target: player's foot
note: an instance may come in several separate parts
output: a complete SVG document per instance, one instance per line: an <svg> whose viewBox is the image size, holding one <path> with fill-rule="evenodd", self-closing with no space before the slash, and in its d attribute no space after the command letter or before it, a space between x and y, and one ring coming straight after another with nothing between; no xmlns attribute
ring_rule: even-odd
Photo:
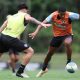
<svg viewBox="0 0 80 80"><path fill-rule="evenodd" d="M29 78L29 76L27 74L23 73L22 74L16 73L16 76L23 78Z"/></svg>
<svg viewBox="0 0 80 80"><path fill-rule="evenodd" d="M70 63L71 61L72 63L71 59L69 62L68 60L66 64Z"/></svg>
<svg viewBox="0 0 80 80"><path fill-rule="evenodd" d="M41 70L36 76L37 77L42 77L47 71L48 73L48 71L47 67L45 71Z"/></svg>

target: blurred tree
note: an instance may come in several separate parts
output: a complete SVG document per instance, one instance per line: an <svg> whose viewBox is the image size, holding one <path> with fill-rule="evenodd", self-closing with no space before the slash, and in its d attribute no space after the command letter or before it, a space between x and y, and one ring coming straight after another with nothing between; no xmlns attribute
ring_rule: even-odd
<svg viewBox="0 0 80 80"><path fill-rule="evenodd" d="M19 3L26 3L28 6L30 10L30 13L31 15L39 20L43 21L47 16L59 8L60 5L62 5L66 6L67 10L75 12L80 12L80 0L0 0L0 24L2 24L2 22L7 18L5 17L9 14L13 14L17 12L17 7ZM39 38L39 39L32 41L31 46L32 44L34 48L35 47L36 50L36 46L42 48L44 51L44 48L43 48L46 44L46 48L49 44L48 43L50 40L51 35L52 37L51 29L46 29L48 30L44 30L40 33ZM73 22L73 31L75 35L74 34L75 39L75 43L79 42L79 31L80 33L79 28L79 22L77 21L78 22ZM34 24L27 25L30 27L33 27L28 29L32 32L33 30L34 32L35 27ZM25 42L27 40L25 34L27 35L26 33L28 32L25 30L24 34L24 38ZM44 41L44 44L42 45L41 41L42 42ZM46 37L46 41L43 40L45 40L45 39ZM31 43L31 38L30 41ZM40 52L40 49L39 50Z"/></svg>

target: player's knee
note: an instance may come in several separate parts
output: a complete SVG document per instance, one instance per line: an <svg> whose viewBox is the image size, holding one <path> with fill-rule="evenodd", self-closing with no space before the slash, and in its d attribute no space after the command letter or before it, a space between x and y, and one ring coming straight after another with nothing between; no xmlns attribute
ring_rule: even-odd
<svg viewBox="0 0 80 80"><path fill-rule="evenodd" d="M64 40L65 47L66 46L67 46L71 45L72 41L72 39L70 38L68 38Z"/></svg>
<svg viewBox="0 0 80 80"><path fill-rule="evenodd" d="M34 50L30 47L29 48L24 51L24 52L28 54L28 53L32 55L34 54Z"/></svg>
<svg viewBox="0 0 80 80"><path fill-rule="evenodd" d="M28 53L34 54L34 52L33 48L30 47L28 50Z"/></svg>
<svg viewBox="0 0 80 80"><path fill-rule="evenodd" d="M17 60L15 59L17 58L13 57L12 56L11 61L15 61L14 62Z"/></svg>
<svg viewBox="0 0 80 80"><path fill-rule="evenodd" d="M11 55L11 60L15 62L16 62L20 59L18 57L12 56Z"/></svg>
<svg viewBox="0 0 80 80"><path fill-rule="evenodd" d="M15 57L15 62L18 62L19 60L18 56L16 59Z"/></svg>
<svg viewBox="0 0 80 80"><path fill-rule="evenodd" d="M14 61L15 61L15 57L13 56L11 56L11 60Z"/></svg>
<svg viewBox="0 0 80 80"><path fill-rule="evenodd" d="M70 46L71 44L71 42L65 42L65 44L64 42L65 46Z"/></svg>

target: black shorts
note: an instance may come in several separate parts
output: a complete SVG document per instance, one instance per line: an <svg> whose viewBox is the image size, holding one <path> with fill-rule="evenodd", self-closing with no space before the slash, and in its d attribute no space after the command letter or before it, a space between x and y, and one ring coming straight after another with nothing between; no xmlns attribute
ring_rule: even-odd
<svg viewBox="0 0 80 80"><path fill-rule="evenodd" d="M10 36L2 34L0 34L0 53L7 52L8 52L10 48L19 52L20 52L30 47L28 46L30 45L28 45L22 41L16 38L14 38Z"/></svg>
<svg viewBox="0 0 80 80"><path fill-rule="evenodd" d="M50 46L55 47L59 47L67 37L71 37L73 41L73 35L65 35L67 36L63 36L53 37L50 43Z"/></svg>
<svg viewBox="0 0 80 80"><path fill-rule="evenodd" d="M18 54L20 53L15 50L10 48L9 51L9 55L13 54L16 55L20 55Z"/></svg>

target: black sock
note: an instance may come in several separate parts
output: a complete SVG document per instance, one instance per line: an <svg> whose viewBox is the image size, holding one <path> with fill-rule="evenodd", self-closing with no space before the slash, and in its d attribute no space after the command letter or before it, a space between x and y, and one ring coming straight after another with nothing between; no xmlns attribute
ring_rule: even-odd
<svg viewBox="0 0 80 80"><path fill-rule="evenodd" d="M68 59L67 61L67 65L70 61L71 63L71 59Z"/></svg>
<svg viewBox="0 0 80 80"><path fill-rule="evenodd" d="M17 72L19 74L23 73L25 68L25 67L26 66L21 64Z"/></svg>
<svg viewBox="0 0 80 80"><path fill-rule="evenodd" d="M42 70L45 71L46 67L47 69L48 64L43 64Z"/></svg>
<svg viewBox="0 0 80 80"><path fill-rule="evenodd" d="M12 72L15 73L15 69L12 69Z"/></svg>

